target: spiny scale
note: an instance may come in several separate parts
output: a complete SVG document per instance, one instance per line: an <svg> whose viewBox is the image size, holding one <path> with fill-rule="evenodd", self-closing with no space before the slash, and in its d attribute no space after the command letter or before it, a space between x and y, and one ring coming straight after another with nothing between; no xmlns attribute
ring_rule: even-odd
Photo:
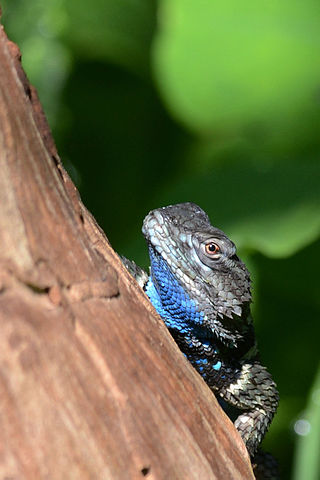
<svg viewBox="0 0 320 480"><path fill-rule="evenodd" d="M251 294L249 273L246 267L236 254L235 246L225 233L210 224L209 217L200 207L192 203L182 203L151 211L144 220L142 230L148 244L151 265L149 279L141 268L126 259L123 260L129 270L140 282L153 305L167 326L182 351L202 376L214 393L240 411L235 424L243 439L251 456L254 456L271 422L278 405L278 392L270 374L260 363L258 355L250 311ZM268 468L256 469L264 472L264 478L277 478L274 465L268 456ZM213 249L207 249L205 245L214 245ZM264 457L259 451L259 461Z"/></svg>

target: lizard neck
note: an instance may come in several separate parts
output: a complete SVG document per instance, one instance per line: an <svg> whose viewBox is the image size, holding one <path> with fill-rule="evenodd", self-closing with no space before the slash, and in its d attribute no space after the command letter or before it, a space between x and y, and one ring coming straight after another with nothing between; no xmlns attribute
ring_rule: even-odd
<svg viewBox="0 0 320 480"><path fill-rule="evenodd" d="M206 338L214 338L227 348L237 349L241 354L251 348L254 337L254 333L251 320L249 305L241 310L241 317L235 314L231 317L222 315L214 306L214 299L210 298L209 293L204 289L198 297L190 292L190 285L184 285L181 280L176 277L165 259L150 246L149 252L151 263L151 272L145 291L154 307L165 322L168 328L175 329L184 334L194 334ZM196 291L200 291L198 286Z"/></svg>
<svg viewBox="0 0 320 480"><path fill-rule="evenodd" d="M203 325L204 313L200 311L196 303L189 295L185 289L172 273L166 261L159 255L153 255L151 259L151 274L148 282L146 286L145 291L154 307L165 322L169 328L176 328L183 332L190 331L193 327Z"/></svg>

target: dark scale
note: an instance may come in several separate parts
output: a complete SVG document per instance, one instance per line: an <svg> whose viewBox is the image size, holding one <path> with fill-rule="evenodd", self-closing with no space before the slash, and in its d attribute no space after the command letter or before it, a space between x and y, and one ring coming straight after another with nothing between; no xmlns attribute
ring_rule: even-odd
<svg viewBox="0 0 320 480"><path fill-rule="evenodd" d="M184 354L201 375L212 390L228 404L236 408L239 413L234 423L242 437L252 458L256 455L260 463L266 458L266 467L258 466L259 478L276 478L275 468L272 461L257 450L271 422L278 405L278 392L270 374L260 363L257 350L250 311L251 294L249 273L246 267L236 254L235 245L222 231L211 225L208 217L202 209L193 203L184 203L158 209L149 213L144 221L142 230L148 244L151 265L150 276L132 262L123 259L126 266L139 282Z"/></svg>

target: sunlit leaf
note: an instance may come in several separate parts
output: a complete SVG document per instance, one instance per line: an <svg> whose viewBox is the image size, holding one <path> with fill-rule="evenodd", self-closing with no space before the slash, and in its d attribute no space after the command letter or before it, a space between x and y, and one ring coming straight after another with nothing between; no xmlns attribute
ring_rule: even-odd
<svg viewBox="0 0 320 480"><path fill-rule="evenodd" d="M296 135L300 133L302 141L307 130L315 121L319 124L320 37L319 33L320 11L317 2L311 1L286 0L279 2L264 0L258 2L253 0L216 2L211 0L162 0L159 18L159 27L154 46L154 69L158 85L165 101L174 115L187 126L200 135L227 134L231 135L244 129L259 129L275 145L295 141Z"/></svg>

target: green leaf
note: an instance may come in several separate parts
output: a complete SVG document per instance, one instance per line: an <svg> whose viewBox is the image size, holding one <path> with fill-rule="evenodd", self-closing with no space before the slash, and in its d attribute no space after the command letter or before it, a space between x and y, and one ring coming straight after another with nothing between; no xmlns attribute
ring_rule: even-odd
<svg viewBox="0 0 320 480"><path fill-rule="evenodd" d="M90 0L90 6L85 2L79 2L79 0L68 0L65 4L69 21L68 30L65 37L67 41L76 51L79 56L95 59L108 60L137 72L148 70L150 44L155 24L155 0Z"/></svg>
<svg viewBox="0 0 320 480"><path fill-rule="evenodd" d="M257 161L254 165L251 161L234 162L210 165L205 171L191 173L180 177L178 183L175 178L161 198L155 198L155 207L179 202L190 201L197 203L206 210L214 224L226 231L240 249L259 251L270 257L283 257L291 255L318 238L320 231L320 191L319 187L320 163L316 161L297 161L276 163L269 165Z"/></svg>
<svg viewBox="0 0 320 480"><path fill-rule="evenodd" d="M320 477L320 459L319 455L320 447L320 367L318 373L311 391L306 411L301 416L295 423L295 431L299 436L297 440L297 448L296 452L293 479L296 480L318 480Z"/></svg>
<svg viewBox="0 0 320 480"><path fill-rule="evenodd" d="M221 2L209 0L163 0L161 4L159 28L155 39L153 52L154 70L157 82L164 99L173 114L189 128L201 135L224 134L233 135L249 128L263 129L274 144L281 145L295 141L298 135L305 141L305 131L319 123L320 36L319 32L320 12L317 2L311 1L285 0L278 2L267 0L256 1L252 0L228 0ZM318 130L312 138L319 138Z"/></svg>
<svg viewBox="0 0 320 480"><path fill-rule="evenodd" d="M4 0L2 4L3 8L3 23L10 39L18 44L22 54L22 64L32 84L36 86L41 101L52 129L55 125L56 115L60 105L62 89L71 70L72 56L70 51L61 40L61 36L67 25L67 17L64 5L60 0L51 0L47 3L40 0L31 0L27 2L22 2L18 0Z"/></svg>

